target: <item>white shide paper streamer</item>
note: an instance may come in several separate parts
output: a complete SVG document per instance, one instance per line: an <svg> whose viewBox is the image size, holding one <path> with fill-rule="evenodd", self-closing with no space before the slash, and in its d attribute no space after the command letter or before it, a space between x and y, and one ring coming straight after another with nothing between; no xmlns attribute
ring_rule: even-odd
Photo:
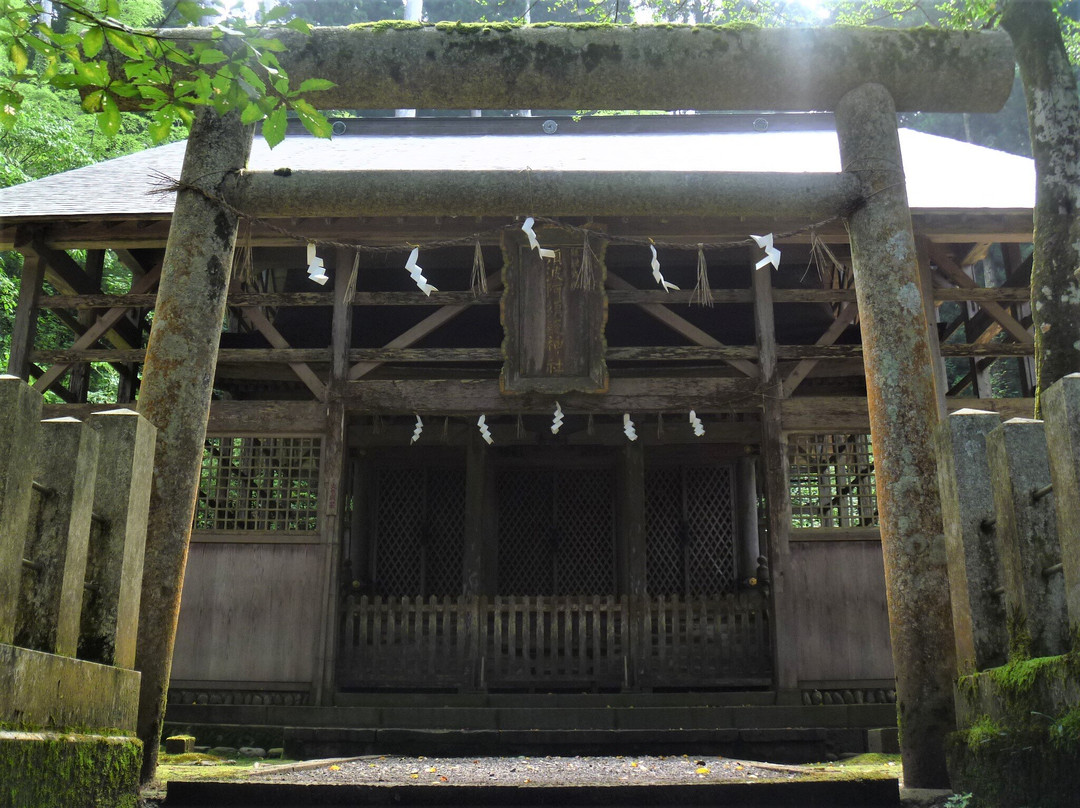
<svg viewBox="0 0 1080 808"><path fill-rule="evenodd" d="M702 422L697 416L695 411L691 410L689 413L689 421L692 427L694 435L701 438L705 433L705 429Z"/></svg>
<svg viewBox="0 0 1080 808"><path fill-rule="evenodd" d="M526 235L529 241L531 249L536 249L541 258L555 258L557 253L553 250L540 247L533 228L534 222L533 217L527 217L523 223L521 229Z"/></svg>
<svg viewBox="0 0 1080 808"><path fill-rule="evenodd" d="M636 441L638 436L633 422L629 413L624 413L623 418L623 423L624 425L623 430L627 438L631 441Z"/></svg>
<svg viewBox="0 0 1080 808"><path fill-rule="evenodd" d="M489 445L493 444L493 439L489 429L486 423L486 415L482 414L478 417L477 425L481 436L485 442Z"/></svg>
<svg viewBox="0 0 1080 808"><path fill-rule="evenodd" d="M551 429L552 434L558 434L564 420L564 415L559 402L556 402L553 419L550 429Z"/></svg>
<svg viewBox="0 0 1080 808"><path fill-rule="evenodd" d="M769 233L763 236L751 235L751 236L760 248L764 249L766 255L756 263L755 269L760 270L771 263L775 270L779 270L779 265L781 254L780 250L773 246L773 233Z"/></svg>
<svg viewBox="0 0 1080 808"><path fill-rule="evenodd" d="M307 273L310 279L320 285L325 285L328 279L325 271L323 259L316 254L316 244L313 242L308 242L307 247L307 262L308 264Z"/></svg>
<svg viewBox="0 0 1080 808"><path fill-rule="evenodd" d="M422 273L423 271L422 267L418 266L416 262L418 255L418 248L413 248L406 263L406 269L410 271L410 276L417 286L426 296L430 296L432 291L438 291L438 289L429 283Z"/></svg>
<svg viewBox="0 0 1080 808"><path fill-rule="evenodd" d="M651 265L653 277L658 284L666 292L673 290L679 290L679 287L665 280L661 272L660 264L655 246L650 244L649 248L651 252Z"/></svg>
<svg viewBox="0 0 1080 808"><path fill-rule="evenodd" d="M421 418L417 413L415 427L410 441L410 445L415 444L418 440L423 431L424 425Z"/></svg>

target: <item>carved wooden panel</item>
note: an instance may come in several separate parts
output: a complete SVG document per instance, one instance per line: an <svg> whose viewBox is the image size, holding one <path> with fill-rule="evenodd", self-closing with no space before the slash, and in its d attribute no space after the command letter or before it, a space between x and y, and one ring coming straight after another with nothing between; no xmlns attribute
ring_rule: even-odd
<svg viewBox="0 0 1080 808"><path fill-rule="evenodd" d="M608 388L604 333L607 317L607 298L604 289L605 270L602 241L593 240L587 270L582 278L583 237L557 228L538 228L537 235L541 246L555 251L555 257L541 257L536 249L531 249L523 232L509 231L504 236L504 288L501 304L501 316L505 334L503 346L505 360L500 380L502 393L545 393L555 395L570 392L606 392Z"/></svg>

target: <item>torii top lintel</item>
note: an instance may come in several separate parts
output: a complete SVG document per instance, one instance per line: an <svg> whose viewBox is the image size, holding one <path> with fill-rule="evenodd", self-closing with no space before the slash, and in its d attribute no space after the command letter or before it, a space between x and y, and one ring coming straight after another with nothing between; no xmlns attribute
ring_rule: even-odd
<svg viewBox="0 0 1080 808"><path fill-rule="evenodd" d="M1011 91L1014 68L1013 48L1006 33L870 28L763 29L743 26L607 26L587 25L375 24L342 28L313 28L309 36L288 30L280 35L288 48L279 56L296 87L304 78L327 78L337 83L334 89L308 94L308 100L321 109L427 108L664 109L807 111L833 109L846 92L867 82L887 87L898 111L989 112L1000 109Z"/></svg>

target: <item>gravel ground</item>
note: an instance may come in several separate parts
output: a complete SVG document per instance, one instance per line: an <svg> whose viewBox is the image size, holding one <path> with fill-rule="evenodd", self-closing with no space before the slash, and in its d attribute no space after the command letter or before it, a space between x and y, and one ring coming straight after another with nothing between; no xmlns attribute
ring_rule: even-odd
<svg viewBox="0 0 1080 808"><path fill-rule="evenodd" d="M512 757L497 758L368 756L355 759L314 762L281 767L277 770L255 771L245 779L266 782L312 784L401 785L493 785L538 786L616 784L640 785L705 783L709 782L795 779L803 769L715 757L666 756Z"/></svg>

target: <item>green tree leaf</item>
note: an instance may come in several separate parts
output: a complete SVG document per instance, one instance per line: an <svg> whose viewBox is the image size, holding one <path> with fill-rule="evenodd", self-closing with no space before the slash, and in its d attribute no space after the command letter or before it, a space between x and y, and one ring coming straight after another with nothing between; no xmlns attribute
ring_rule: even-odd
<svg viewBox="0 0 1080 808"><path fill-rule="evenodd" d="M101 27L91 27L87 31L83 39L82 46L84 54L87 58L94 58L101 50L105 41L105 33Z"/></svg>
<svg viewBox="0 0 1080 808"><path fill-rule="evenodd" d="M266 119L262 128L262 133L271 149L282 142L284 138L287 124L287 116L285 106L279 105Z"/></svg>
<svg viewBox="0 0 1080 808"><path fill-rule="evenodd" d="M257 103L249 103L244 109L241 116L241 122L247 126L265 118L265 114Z"/></svg>
<svg viewBox="0 0 1080 808"><path fill-rule="evenodd" d="M303 80L297 91L301 93L313 92L331 89L337 85L333 82L326 79L314 78Z"/></svg>
<svg viewBox="0 0 1080 808"><path fill-rule="evenodd" d="M120 113L115 101L110 95L104 95L102 105L102 112L98 114L97 119L98 127L106 136L111 137L115 136L118 132L120 127L121 119Z"/></svg>
<svg viewBox="0 0 1080 808"><path fill-rule="evenodd" d="M130 58L139 59L143 58L146 54L144 49L140 47L135 37L125 32L112 29L105 29L105 35L110 44L117 50Z"/></svg>
<svg viewBox="0 0 1080 808"><path fill-rule="evenodd" d="M26 49L17 41L12 43L9 49L9 56L14 66L17 73L24 73L28 67L29 61L28 55Z"/></svg>

